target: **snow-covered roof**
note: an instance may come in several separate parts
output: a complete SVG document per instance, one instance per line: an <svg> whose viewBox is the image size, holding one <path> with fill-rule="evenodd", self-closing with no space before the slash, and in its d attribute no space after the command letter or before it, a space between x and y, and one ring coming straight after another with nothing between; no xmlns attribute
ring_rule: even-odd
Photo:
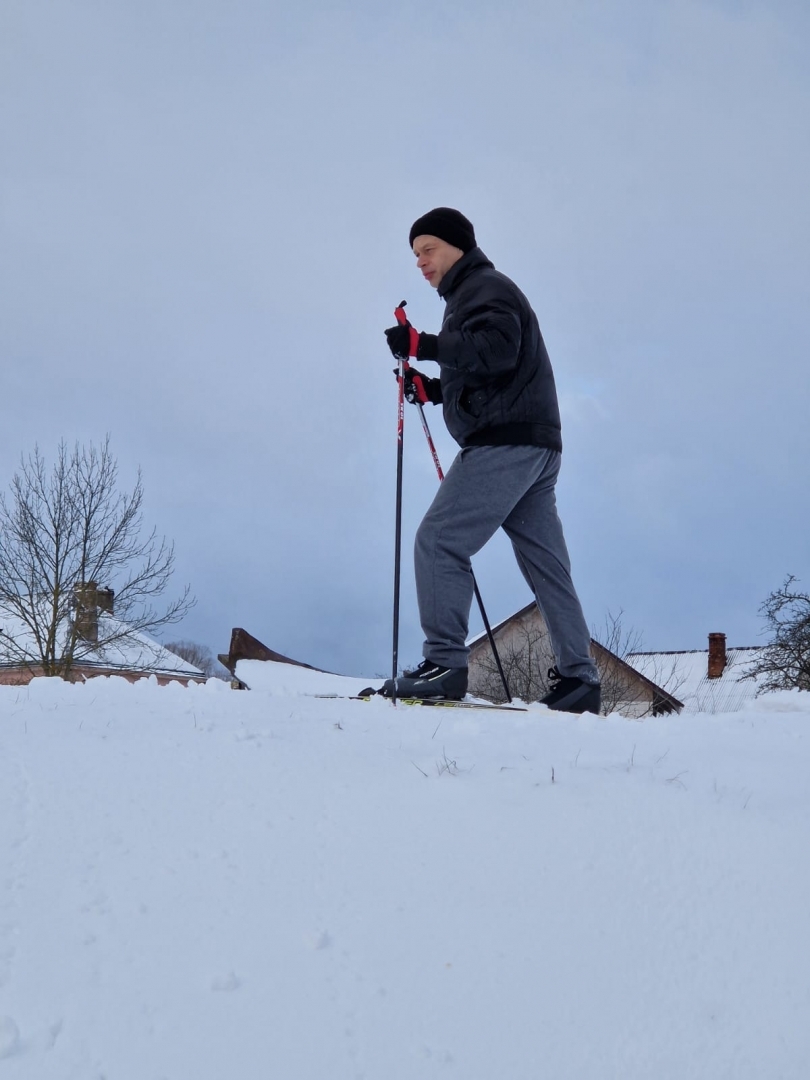
<svg viewBox="0 0 810 1080"><path fill-rule="evenodd" d="M146 633L130 629L122 621L107 613L98 612L100 645L90 648L85 643L74 663L75 668L121 671L199 679L206 677L204 672L167 649ZM35 663L36 651L33 634L19 617L0 607L0 669L17 668L21 666L18 654L23 649ZM3 636L14 642L14 650L3 649Z"/></svg>
<svg viewBox="0 0 810 1080"><path fill-rule="evenodd" d="M625 660L643 675L664 686L673 695L683 703L687 712L715 714L740 711L745 703L755 699L760 683L756 678L744 678L763 651L761 647L739 647L726 649L727 663L720 678L708 678L708 650L699 650L656 652L640 652L629 654Z"/></svg>

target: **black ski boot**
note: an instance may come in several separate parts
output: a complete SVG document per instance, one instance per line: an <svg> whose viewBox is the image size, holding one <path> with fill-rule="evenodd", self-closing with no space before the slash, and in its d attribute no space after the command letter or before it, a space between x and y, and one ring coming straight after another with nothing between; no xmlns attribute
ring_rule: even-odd
<svg viewBox="0 0 810 1080"><path fill-rule="evenodd" d="M417 698L443 698L453 700L460 700L466 695L468 680L468 668L449 668L425 659L416 669L404 672L400 678L387 680L378 692L386 697Z"/></svg>
<svg viewBox="0 0 810 1080"><path fill-rule="evenodd" d="M563 677L556 666L548 670L550 692L540 702L552 710L579 713L589 712L599 715L601 704L601 688L599 684L587 683L575 677Z"/></svg>

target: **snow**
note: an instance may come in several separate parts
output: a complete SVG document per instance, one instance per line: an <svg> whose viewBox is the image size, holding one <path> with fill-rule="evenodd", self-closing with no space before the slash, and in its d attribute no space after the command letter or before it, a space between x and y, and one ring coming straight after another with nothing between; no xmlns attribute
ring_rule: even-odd
<svg viewBox="0 0 810 1080"><path fill-rule="evenodd" d="M235 676L252 690L260 690L276 695L297 695L352 696L371 685L379 686L384 681L348 677L311 669L294 664L268 661L242 660L236 664Z"/></svg>
<svg viewBox="0 0 810 1080"><path fill-rule="evenodd" d="M216 680L188 688L102 677L77 686L39 678L25 688L0 687L0 1077L10 1080L222 1080L226 1077L308 1080L428 1080L432 1077L596 1080L805 1080L810 1068L810 967L808 842L810 693L763 696L736 714L671 716L639 721L554 714L536 705L525 713L445 711L306 695L334 692L314 671L274 672L269 665L244 670L252 691L232 691Z"/></svg>

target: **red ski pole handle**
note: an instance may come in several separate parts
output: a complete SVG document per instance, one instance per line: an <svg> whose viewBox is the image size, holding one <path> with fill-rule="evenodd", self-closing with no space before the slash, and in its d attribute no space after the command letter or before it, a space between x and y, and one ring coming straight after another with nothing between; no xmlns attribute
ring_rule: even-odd
<svg viewBox="0 0 810 1080"><path fill-rule="evenodd" d="M397 322L401 325L409 327L410 334L409 355L416 358L419 341L419 333L410 324L404 310L407 302L404 299L397 307L394 312ZM409 365L406 359L403 364L406 369Z"/></svg>

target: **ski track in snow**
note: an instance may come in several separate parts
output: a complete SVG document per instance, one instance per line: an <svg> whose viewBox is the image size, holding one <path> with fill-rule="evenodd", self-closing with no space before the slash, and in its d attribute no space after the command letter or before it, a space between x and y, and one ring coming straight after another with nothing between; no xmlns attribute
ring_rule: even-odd
<svg viewBox="0 0 810 1080"><path fill-rule="evenodd" d="M223 1080L235 1076L314 1080L414 1080L433 1077L598 1080L802 1080L810 1074L808 904L807 696L782 696L738 716L664 718L643 722L547 714L454 713L283 694L129 685L113 678L75 687L39 679L27 690L0 690L0 1075L11 1080Z"/></svg>

